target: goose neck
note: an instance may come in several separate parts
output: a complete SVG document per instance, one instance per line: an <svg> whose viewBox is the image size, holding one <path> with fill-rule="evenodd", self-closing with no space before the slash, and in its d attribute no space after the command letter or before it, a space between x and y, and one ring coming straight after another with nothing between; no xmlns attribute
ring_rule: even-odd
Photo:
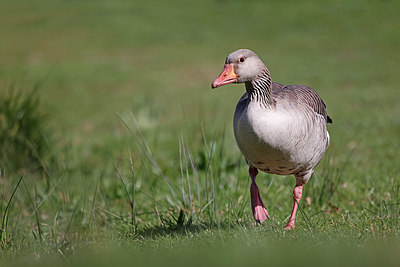
<svg viewBox="0 0 400 267"><path fill-rule="evenodd" d="M255 102L257 102L265 106L269 106L272 102L271 97L271 78L268 69L265 68L261 74L257 76L252 80L245 83L246 87L246 90L249 96L250 101Z"/></svg>

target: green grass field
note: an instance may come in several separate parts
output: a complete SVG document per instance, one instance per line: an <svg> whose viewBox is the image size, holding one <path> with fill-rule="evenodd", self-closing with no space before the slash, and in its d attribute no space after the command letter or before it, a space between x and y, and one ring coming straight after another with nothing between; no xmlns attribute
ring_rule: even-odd
<svg viewBox="0 0 400 267"><path fill-rule="evenodd" d="M261 264L266 262L281 266L296 263L306 265L395 266L399 263L400 235L400 68L399 1L241 1L159 1L25 1L0 1L0 91L3 104L0 115L1 137L0 264L10 264L107 266L112 264L195 265L225 265L242 266L247 263ZM221 72L226 55L239 48L253 49L267 65L275 82L306 85L315 89L325 101L334 123L328 127L331 138L330 147L304 190L296 231L282 231L291 211L294 178L260 174L257 182L272 219L261 226L253 223L250 204L247 166L234 141L232 123L234 108L244 89L244 85L231 85L211 91L211 83ZM19 129L7 126L6 99L13 91L21 94L17 98L34 99L25 113L40 119L22 128L43 132L45 152L26 156L26 151L35 146L31 138L11 152L10 137ZM24 104L14 114L24 115Z"/></svg>

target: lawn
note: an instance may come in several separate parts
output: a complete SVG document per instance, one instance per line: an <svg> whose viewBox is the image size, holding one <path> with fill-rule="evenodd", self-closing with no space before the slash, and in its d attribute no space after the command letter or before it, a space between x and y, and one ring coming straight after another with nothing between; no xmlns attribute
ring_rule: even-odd
<svg viewBox="0 0 400 267"><path fill-rule="evenodd" d="M12 91L20 92L19 98L35 98L32 115L38 114L40 129L44 131L48 154L36 157L36 167L25 160L20 166L12 166L25 152L10 154L7 138L3 143L0 180L1 200L0 264L32 264L100 265L144 263L186 265L194 263L211 265L221 264L241 266L248 262L259 264L267 261L283 266L295 259L306 265L373 265L377 262L395 266L399 262L400 234L400 75L399 1L223 1L121 1L34 1L0 1L0 92L3 99ZM211 90L211 83L221 72L226 55L239 48L249 48L257 53L270 70L273 81L285 84L302 84L314 88L326 102L333 124L328 126L331 142L327 152L304 190L296 231L282 231L291 211L294 178L260 174L257 181L264 201L272 218L261 225L254 225L251 214L247 168L233 138L232 119L235 105L244 91L244 85L231 85Z"/></svg>

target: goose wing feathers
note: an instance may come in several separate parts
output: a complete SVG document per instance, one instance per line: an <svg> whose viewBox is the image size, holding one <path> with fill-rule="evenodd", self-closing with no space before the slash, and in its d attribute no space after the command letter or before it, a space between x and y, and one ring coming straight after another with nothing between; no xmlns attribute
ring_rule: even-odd
<svg viewBox="0 0 400 267"><path fill-rule="evenodd" d="M291 85L283 86L279 84L282 87L276 86L271 87L272 93L275 98L280 99L284 98L292 102L296 102L302 105L305 105L312 109L314 112L320 115L324 118L326 122L330 123L332 122L331 118L327 115L326 106L324 102L318 94L311 88L306 86L298 85Z"/></svg>

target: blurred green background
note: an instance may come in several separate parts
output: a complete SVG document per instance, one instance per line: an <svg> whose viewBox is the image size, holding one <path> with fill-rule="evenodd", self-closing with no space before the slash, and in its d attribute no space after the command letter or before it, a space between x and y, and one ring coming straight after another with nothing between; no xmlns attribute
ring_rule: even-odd
<svg viewBox="0 0 400 267"><path fill-rule="evenodd" d="M399 242L400 141L400 92L399 88L400 36L400 1L384 1L244 1L240 0L170 1L42 1L0 1L0 83L4 122L22 114L32 114L17 127L2 127L1 192L2 258L14 260L21 254L67 258L87 247L101 250L110 246L109 241L130 251L145 247L157 250L195 244L224 246L224 239L245 240L241 246L249 248L263 240L271 257L281 254L269 249L277 243L296 242L314 247L326 242L344 242L356 247L366 247L375 242ZM297 230L293 232L282 231L292 206L291 194L294 178L261 174L258 179L261 193L273 219L262 227L252 225L246 165L234 141L231 124L235 105L244 91L242 85L231 85L211 91L210 84L221 72L226 55L239 48L248 48L256 52L270 70L273 81L285 84L302 84L314 88L325 101L334 123L328 127L331 137L330 147L305 190ZM11 136L24 147L29 147L38 163L32 168L23 148L10 153ZM30 144L26 132L39 132L46 154ZM9 100L11 92L19 92L18 99L32 99L29 111ZM17 188L22 173L24 179Z"/></svg>

